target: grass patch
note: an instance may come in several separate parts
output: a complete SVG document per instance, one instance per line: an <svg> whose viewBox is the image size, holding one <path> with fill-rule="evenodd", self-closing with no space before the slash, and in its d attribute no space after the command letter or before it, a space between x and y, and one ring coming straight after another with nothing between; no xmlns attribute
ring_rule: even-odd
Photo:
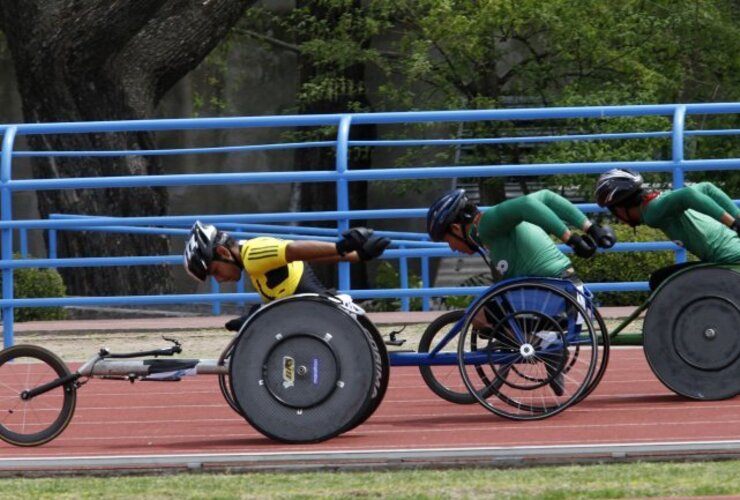
<svg viewBox="0 0 740 500"><path fill-rule="evenodd" d="M33 479L0 479L0 498L27 499L179 499L320 498L349 498L366 497L422 499L431 498L532 498L555 499L590 498L622 498L684 496L735 495L740 494L740 461L718 461L713 462L656 463L644 462L604 465L558 466L505 469L470 468L457 470L423 470L376 472L207 474L189 474L154 476L37 478Z"/></svg>

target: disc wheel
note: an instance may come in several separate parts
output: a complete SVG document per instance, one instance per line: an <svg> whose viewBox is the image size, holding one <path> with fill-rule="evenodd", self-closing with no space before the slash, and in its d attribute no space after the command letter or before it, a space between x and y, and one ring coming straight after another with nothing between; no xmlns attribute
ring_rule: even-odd
<svg viewBox="0 0 740 500"><path fill-rule="evenodd" d="M454 341L455 333L448 339L444 338L465 315L465 310L453 310L438 317L427 326L420 340L418 347L418 353L431 353L431 364L419 366L420 373L424 381L431 391L443 399L456 404L474 404L478 401L467 389L460 375L459 367L455 364L442 364L436 365L433 360L436 353L457 353L457 346ZM474 332L470 337L470 350L474 351L487 343ZM486 388L491 382L482 369L479 374L482 378Z"/></svg>
<svg viewBox="0 0 740 500"><path fill-rule="evenodd" d="M316 296L297 296L270 303L255 314L239 337L231 354L229 377L231 392L245 419L256 429L269 438L288 443L306 443L323 441L351 429L366 419L377 408L383 391L383 374L388 366L371 334L354 317L329 300Z"/></svg>
<svg viewBox="0 0 740 500"><path fill-rule="evenodd" d="M540 419L555 415L578 401L592 384L595 388L599 351L598 337L590 315L571 293L576 286L566 280L556 284L524 281L506 284L496 287L485 294L468 314L458 340L458 362L463 381L469 392L486 409L497 415L514 420L529 420ZM468 348L471 338L480 336L473 327L474 318L492 320L491 334L485 346L473 351Z"/></svg>
<svg viewBox="0 0 740 500"><path fill-rule="evenodd" d="M740 339L737 330L740 323L740 273L735 270L719 267L697 267L671 276L657 291L648 309L643 326L643 348L650 367L658 379L670 390L685 397L698 400L719 400L732 397L740 393Z"/></svg>
<svg viewBox="0 0 740 500"><path fill-rule="evenodd" d="M390 364L388 352L382 337L376 326L372 323L368 317L364 315L358 315L357 320L366 331L368 333L372 351L376 359L376 364L374 388L369 406L365 412L358 415L355 419L343 432L348 432L363 423L373 415L380 405L386 393L388 387L390 375Z"/></svg>
<svg viewBox="0 0 740 500"><path fill-rule="evenodd" d="M64 377L70 377L70 372L65 363L53 353L41 347L29 345L16 345L0 352L0 439L17 446L37 446L53 440L67 427L73 415L76 403L76 383L72 381L33 397L26 399L22 396L24 392L44 385Z"/></svg>

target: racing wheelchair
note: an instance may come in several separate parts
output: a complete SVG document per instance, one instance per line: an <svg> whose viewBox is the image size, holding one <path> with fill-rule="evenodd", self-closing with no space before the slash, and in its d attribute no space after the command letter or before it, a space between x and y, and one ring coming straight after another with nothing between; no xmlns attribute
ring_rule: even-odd
<svg viewBox="0 0 740 500"><path fill-rule="evenodd" d="M594 390L604 375L609 359L609 338L604 322L594 304L592 293L568 280L541 278L516 278L495 283L464 310L451 311L440 316L427 327L420 340L418 354L407 357L418 365L424 381L435 394L448 401L459 404L479 403L495 414L515 420L529 420L549 417L582 400ZM391 353L391 364L401 364L402 356Z"/></svg>
<svg viewBox="0 0 740 500"><path fill-rule="evenodd" d="M608 357L608 337L588 293L566 280L513 280L499 283L471 304L448 331L433 324L427 330L424 347L415 353L387 352L380 333L360 308L341 297L305 294L271 302L252 314L218 359L159 359L181 353L179 342L165 349L115 354L103 349L73 371L55 354L39 346L17 345L0 352L0 439L18 446L36 446L54 439L67 427L74 413L77 390L91 378L126 380L176 380L186 375L209 374L218 376L222 393L228 405L265 436L286 443L319 442L346 432L366 421L380 405L387 387L391 365L418 365L428 384L447 400L453 392L436 373L426 369L457 367L470 398L497 415L518 420L540 419L554 415L580 400L598 384ZM457 336L457 350L448 351L447 347Z"/></svg>

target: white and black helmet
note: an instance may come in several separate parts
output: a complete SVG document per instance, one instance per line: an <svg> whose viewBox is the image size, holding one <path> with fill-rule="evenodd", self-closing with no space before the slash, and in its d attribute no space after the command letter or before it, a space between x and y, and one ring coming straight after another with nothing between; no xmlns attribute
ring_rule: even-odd
<svg viewBox="0 0 740 500"><path fill-rule="evenodd" d="M599 178L596 185L595 192L596 201L599 206L609 208L619 204L626 202L631 205L633 201L638 199L643 190L643 179L640 173L629 169L618 169L612 169L602 174Z"/></svg>
<svg viewBox="0 0 740 500"><path fill-rule="evenodd" d="M191 230L187 241L185 247L183 256L185 269L192 277L202 282L205 281L208 275L208 268L214 257L214 248L219 245L224 244L229 237L226 233L220 232L213 226L196 221Z"/></svg>

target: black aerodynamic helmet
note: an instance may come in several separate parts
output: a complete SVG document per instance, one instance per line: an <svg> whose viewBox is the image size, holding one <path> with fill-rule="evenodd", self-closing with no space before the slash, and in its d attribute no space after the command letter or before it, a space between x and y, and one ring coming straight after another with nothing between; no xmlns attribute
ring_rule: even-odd
<svg viewBox="0 0 740 500"><path fill-rule="evenodd" d="M643 179L639 172L628 169L618 169L612 169L602 174L599 178L596 185L595 192L596 201L599 206L609 208L621 204L634 205L638 203L643 190Z"/></svg>
<svg viewBox="0 0 740 500"><path fill-rule="evenodd" d="M208 267L214 259L214 249L216 246L226 244L230 238L228 234L217 230L216 227L196 221L192 227L187 241L185 247L183 256L185 269L191 276L201 282L205 281L208 275Z"/></svg>
<svg viewBox="0 0 740 500"><path fill-rule="evenodd" d="M454 223L460 223L464 224L472 221L477 211L475 205L471 203L467 197L464 189L455 189L445 193L436 200L430 207L427 214L427 231L432 241L442 241L444 236L447 232L450 225Z"/></svg>

